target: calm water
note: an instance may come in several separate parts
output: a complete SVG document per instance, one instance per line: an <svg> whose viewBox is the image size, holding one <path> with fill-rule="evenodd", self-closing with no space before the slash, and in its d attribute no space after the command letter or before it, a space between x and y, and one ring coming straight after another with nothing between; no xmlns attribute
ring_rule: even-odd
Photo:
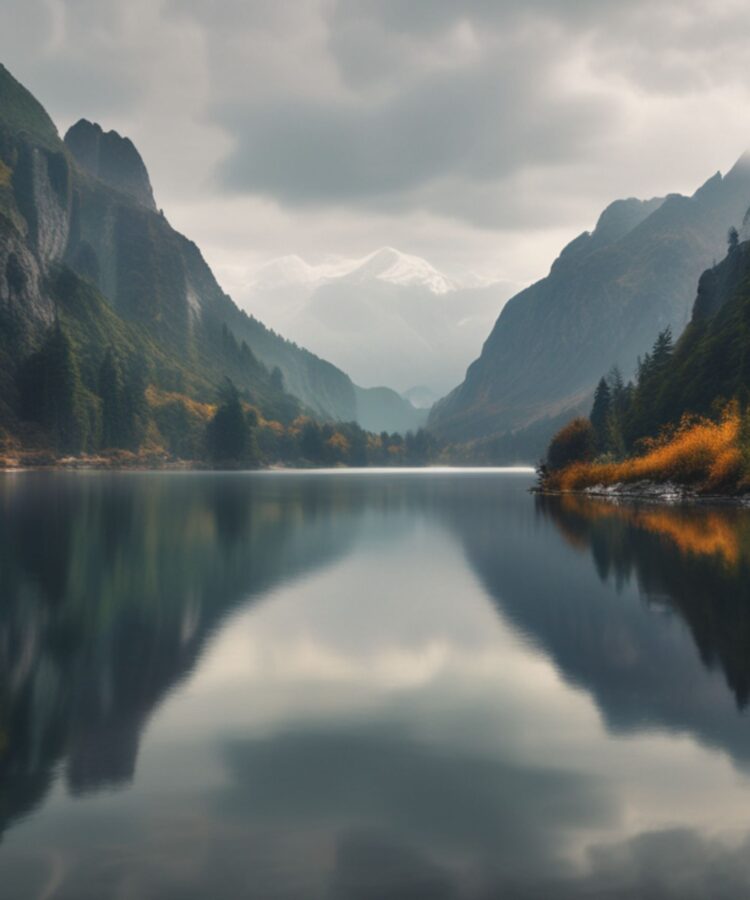
<svg viewBox="0 0 750 900"><path fill-rule="evenodd" d="M0 897L79 900L392 898L743 897L750 892L750 513L737 510L685 510L530 497L528 473L368 473L229 475L8 474L0 478Z"/></svg>

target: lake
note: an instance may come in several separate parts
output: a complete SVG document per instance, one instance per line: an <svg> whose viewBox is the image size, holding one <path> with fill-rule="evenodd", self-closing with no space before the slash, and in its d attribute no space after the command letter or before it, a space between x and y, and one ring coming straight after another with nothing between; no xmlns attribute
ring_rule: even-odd
<svg viewBox="0 0 750 900"><path fill-rule="evenodd" d="M232 473L8 473L0 476L0 897L18 900L297 898L301 900L596 897L735 898L750 893L750 512L734 508L682 508L531 496L528 471Z"/></svg>

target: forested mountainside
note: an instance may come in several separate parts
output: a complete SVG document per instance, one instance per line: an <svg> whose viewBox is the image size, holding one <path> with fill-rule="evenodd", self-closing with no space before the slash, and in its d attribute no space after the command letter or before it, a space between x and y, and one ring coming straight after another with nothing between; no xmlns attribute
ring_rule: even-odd
<svg viewBox="0 0 750 900"><path fill-rule="evenodd" d="M118 402L124 407L145 393L144 403L158 400L163 427L179 431L179 421L195 418L196 404L213 402L225 377L231 378L244 402L253 405L266 419L289 422L304 412L328 421L356 421L358 404L354 385L344 372L274 333L243 311L222 291L196 245L173 229L155 203L146 167L131 141L83 120L72 127L62 142L48 114L32 95L0 65L0 429L15 435L31 420L43 428L63 415L58 389L68 377L67 403L76 420L69 449L93 449L103 439L102 365L109 352L115 366L110 378L118 385ZM47 409L30 411L34 397Z"/></svg>
<svg viewBox="0 0 750 900"><path fill-rule="evenodd" d="M567 489L641 481L672 482L711 492L747 493L750 486L750 241L741 242L735 229L730 230L727 258L701 275L690 323L675 345L668 330L662 331L641 359L634 382L624 383L617 371L600 379L589 418L574 419L553 438L548 453L547 487Z"/></svg>
<svg viewBox="0 0 750 900"><path fill-rule="evenodd" d="M478 359L469 367L464 382L433 408L428 427L448 441L490 447L497 457L538 459L555 428L576 412L588 409L597 381L611 366L617 365L627 378L635 370L637 358L650 346L656 334L668 327L678 336L687 324L699 274L724 254L728 227L739 224L750 201L750 158L743 156L725 176L717 173L690 197L673 194L663 199L616 201L603 212L593 232L580 235L563 250L546 277L507 302Z"/></svg>

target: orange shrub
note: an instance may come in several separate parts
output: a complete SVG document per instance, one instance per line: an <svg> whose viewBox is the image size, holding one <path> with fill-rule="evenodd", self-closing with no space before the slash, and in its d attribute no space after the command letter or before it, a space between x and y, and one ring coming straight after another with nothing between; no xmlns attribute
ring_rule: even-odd
<svg viewBox="0 0 750 900"><path fill-rule="evenodd" d="M569 422L555 434L550 443L547 453L547 463L550 469L555 471L577 463L583 461L592 459L595 453L596 441L594 430L589 420L582 417L578 417Z"/></svg>
<svg viewBox="0 0 750 900"><path fill-rule="evenodd" d="M684 420L678 429L664 438L651 442L647 452L617 463L573 463L559 472L552 472L548 481L550 488L566 491L601 485L607 486L640 481L673 482L684 485L695 485L704 490L731 490L737 487L744 475L744 465L738 442L740 427L740 418L736 408L730 408L720 422L693 418Z"/></svg>

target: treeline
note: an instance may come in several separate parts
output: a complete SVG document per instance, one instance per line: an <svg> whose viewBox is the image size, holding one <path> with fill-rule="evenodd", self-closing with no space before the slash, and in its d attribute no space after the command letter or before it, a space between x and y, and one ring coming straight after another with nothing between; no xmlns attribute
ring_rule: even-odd
<svg viewBox="0 0 750 900"><path fill-rule="evenodd" d="M436 459L439 449L433 436L424 430L408 434L369 433L355 423L322 422L298 412L298 403L290 396L287 408L292 414L283 422L263 414L248 392L241 392L227 376L212 402L201 402L180 391L164 391L150 381L148 363L136 353L126 354L109 345L87 385L82 377L79 355L63 325L57 320L40 347L18 366L14 388L21 445L52 456L109 455L118 460L159 457L230 467L254 467L271 464L322 466L362 466L425 465ZM274 390L283 392L283 374L277 369L269 374ZM227 353L247 354L242 347L225 335Z"/></svg>
<svg viewBox="0 0 750 900"><path fill-rule="evenodd" d="M19 418L36 428L38 440L57 453L72 455L110 448L137 450L145 436L148 420L144 361L134 355L123 360L111 347L107 349L98 368L96 383L93 390L83 383L77 352L61 323L57 321L39 348L20 364L16 379Z"/></svg>
<svg viewBox="0 0 750 900"><path fill-rule="evenodd" d="M659 334L650 352L638 361L637 371L634 379L625 383L618 368L614 366L607 376L601 378L596 388L592 407L588 418L577 418L566 425L552 438L547 454L547 465L553 469L559 469L573 462L597 459L603 462L620 460L637 451L641 442L657 433L672 416L669 393L665 391L666 375L674 353L674 346L671 330L667 328Z"/></svg>
<svg viewBox="0 0 750 900"><path fill-rule="evenodd" d="M368 432L355 423L322 423L310 417L300 415L287 425L277 421L264 419L255 408L243 403L236 388L228 378L220 391L220 403L206 425L208 458L219 464L242 464L257 465L276 462L299 465L364 467L369 466L423 466L435 460L439 447L434 437L424 429L406 435Z"/></svg>
<svg viewBox="0 0 750 900"><path fill-rule="evenodd" d="M729 230L727 258L702 275L691 321L676 345L668 328L659 334L650 351L639 361L634 379L625 384L617 368L599 381L589 416L572 420L553 437L539 473L543 487L566 490L639 481L672 482L705 492L740 493L750 492L750 242L740 243L735 229Z"/></svg>
<svg viewBox="0 0 750 900"><path fill-rule="evenodd" d="M554 437L547 455L547 464L554 469L573 461L597 458L605 462L621 460L645 450L649 443L679 426L685 416L696 415L717 422L732 401L743 414L750 398L750 242L741 243L736 228L729 228L726 257L701 275L691 320L676 346L668 328L658 335L650 351L639 361L634 379L626 383L616 368L598 382L590 415L568 424Z"/></svg>

